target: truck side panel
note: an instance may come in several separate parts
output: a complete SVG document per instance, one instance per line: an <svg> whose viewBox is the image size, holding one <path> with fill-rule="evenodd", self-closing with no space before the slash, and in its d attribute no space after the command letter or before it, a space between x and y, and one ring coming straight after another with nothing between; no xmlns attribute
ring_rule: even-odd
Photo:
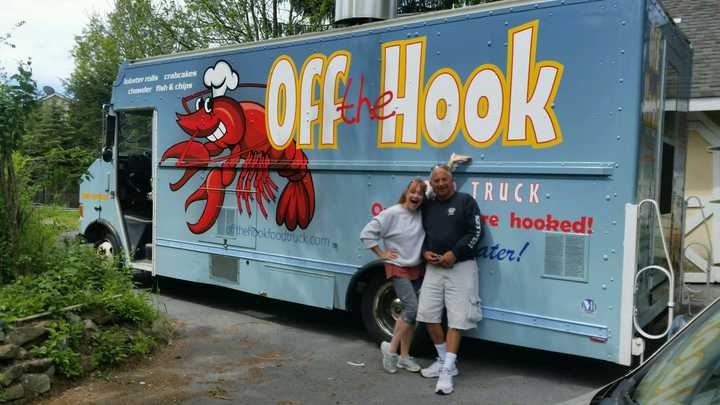
<svg viewBox="0 0 720 405"><path fill-rule="evenodd" d="M485 215L485 232L478 259L485 319L470 335L489 340L617 361L624 218L624 204L635 201L636 191L644 6L644 1L554 1L492 9L475 8L420 20L401 20L335 34L130 64L120 74L112 99L116 110L152 104L157 112L157 156L173 155L158 164L155 198L158 207L155 264L156 274L217 285L321 307L345 308L345 292L354 272L374 258L358 241L359 230L381 209L393 205L411 177L426 177L432 164L446 161L451 152L473 156L472 164L460 167L455 175L459 190L474 195ZM220 167L232 159L234 144L222 145L214 128L193 139L193 145L212 143L213 156L192 162L191 135L178 124L181 117L205 108L208 95L189 96L206 88L203 79L209 69L221 69L220 60L236 71L239 83L259 85L226 90L223 97L245 104L246 125L253 129L242 133L241 147L265 157L277 154L268 142L283 141L282 126L294 121L293 142L308 140L299 136L303 114L316 118L310 143L302 149L313 182L314 213L302 217L311 202L301 191L296 199L284 206L279 195L292 183L302 183L296 171L270 170L275 199L261 199L268 216L261 213L255 180L239 184L254 197L247 202L237 191L243 160L223 172ZM331 122L326 126L298 96L296 104L284 102L293 94L293 84L322 110L322 99L345 104L348 121L357 116L358 99L362 106L359 123ZM555 83L545 114L536 108L530 118L511 123L511 108L524 108L512 94L526 82L527 102L549 90L537 84ZM492 71L502 86L502 120L496 136L484 139L475 125L492 113ZM465 103L476 95L465 126L457 119L456 133L444 142L437 142L458 102ZM369 110L388 101L382 95L391 85L394 99L417 95L417 100L435 100L430 108L419 102L406 110ZM208 229L195 234L188 227L201 219L208 205L222 208ZM398 143L384 146L381 126L401 126L414 118L418 126L397 131ZM488 75L485 102L469 86L478 72ZM508 135L510 125L521 125L524 120L528 142L513 141ZM548 139L542 119L555 116L555 138ZM183 186L171 189L188 167L199 169ZM347 70L335 80L326 81L340 62L347 57ZM262 116L250 114L252 104L261 105L272 124L260 123ZM273 89L273 80L281 80L283 66L295 79ZM303 88L303 73L315 66L319 74ZM277 210L299 213L278 226ZM301 152L292 155L295 169L306 170ZM530 61L526 70L508 60L513 56ZM321 132L335 135L335 143L323 145ZM541 79L540 74L556 74L554 82ZM452 79L461 97L452 99ZM423 134L423 124L441 123ZM420 64L419 84L411 73ZM209 110L223 105L216 96ZM443 79L443 91L430 84ZM208 199L189 198L205 191ZM264 169L257 160L249 170ZM227 135L238 129L226 123ZM190 97L187 112L182 98ZM434 91L447 98L433 99ZM337 111L334 104L324 112Z"/></svg>

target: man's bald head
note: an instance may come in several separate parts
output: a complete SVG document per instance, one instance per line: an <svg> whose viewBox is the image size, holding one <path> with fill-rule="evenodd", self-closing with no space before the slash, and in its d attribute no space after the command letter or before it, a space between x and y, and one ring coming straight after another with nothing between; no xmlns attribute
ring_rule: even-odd
<svg viewBox="0 0 720 405"><path fill-rule="evenodd" d="M453 177L452 172L449 166L445 164L436 164L431 171L431 176L437 171L443 171L447 173L451 178Z"/></svg>
<svg viewBox="0 0 720 405"><path fill-rule="evenodd" d="M446 165L437 165L432 169L430 183L432 188L439 200L446 200L454 194L455 188L452 174L450 168Z"/></svg>

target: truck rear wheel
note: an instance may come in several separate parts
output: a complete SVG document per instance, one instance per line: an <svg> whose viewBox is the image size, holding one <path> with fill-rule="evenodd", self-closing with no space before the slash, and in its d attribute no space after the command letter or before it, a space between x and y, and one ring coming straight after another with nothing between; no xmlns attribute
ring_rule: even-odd
<svg viewBox="0 0 720 405"><path fill-rule="evenodd" d="M402 309L402 303L396 295L391 281L386 279L383 271L378 271L364 290L361 299L361 314L364 326L372 338L377 341L391 341L396 318L400 316ZM418 324L415 330L411 351L415 353L431 354L436 352L423 324Z"/></svg>
<svg viewBox="0 0 720 405"><path fill-rule="evenodd" d="M363 323L370 336L377 341L389 341L392 337L396 317L402 312L402 305L394 290L391 281L386 279L384 272L378 271L373 277L363 292L361 304L361 312Z"/></svg>

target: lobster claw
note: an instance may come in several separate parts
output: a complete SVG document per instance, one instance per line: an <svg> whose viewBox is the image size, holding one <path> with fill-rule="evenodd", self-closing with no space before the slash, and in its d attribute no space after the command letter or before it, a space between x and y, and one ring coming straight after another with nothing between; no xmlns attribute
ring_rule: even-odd
<svg viewBox="0 0 720 405"><path fill-rule="evenodd" d="M215 223L222 208L225 196L223 180L223 169L211 169L203 185L186 200L185 206L186 210L194 201L206 200L206 204L200 217L196 223L187 223L189 230L196 234L201 234L209 230Z"/></svg>
<svg viewBox="0 0 720 405"><path fill-rule="evenodd" d="M188 140L176 144L166 150L160 160L160 162L173 158L178 160L176 167L186 167L184 174L177 182L170 184L170 190L176 191L186 184L200 168L205 167L209 164L210 156L205 144L192 140Z"/></svg>
<svg viewBox="0 0 720 405"><path fill-rule="evenodd" d="M175 166L182 167L190 167L197 166L204 167L208 165L210 157L210 155L207 149L203 143L192 140L180 142L167 149L160 160L162 162L167 159L172 158L179 159Z"/></svg>

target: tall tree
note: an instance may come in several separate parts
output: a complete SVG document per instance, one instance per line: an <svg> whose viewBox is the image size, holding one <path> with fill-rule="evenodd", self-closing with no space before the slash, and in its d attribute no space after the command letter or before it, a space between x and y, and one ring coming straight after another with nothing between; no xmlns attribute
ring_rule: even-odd
<svg viewBox="0 0 720 405"><path fill-rule="evenodd" d="M461 7L494 2L500 0L398 0L398 14L407 14L427 12Z"/></svg>
<svg viewBox="0 0 720 405"><path fill-rule="evenodd" d="M175 0L161 0L155 4L150 0L115 0L115 9L106 16L94 15L77 39L72 54L75 60L75 68L65 85L74 99L70 111L69 122L88 149L98 151L99 147L102 118L101 105L110 102L112 85L122 61L175 52L254 41L299 33L321 28L326 21L319 17L306 17L307 12L314 9L308 4L325 4L325 9L329 9L332 0L189 0L182 2Z"/></svg>
<svg viewBox="0 0 720 405"><path fill-rule="evenodd" d="M6 46L11 48L15 48L16 46L11 40L13 33L13 31L19 28L25 24L25 21L20 21L16 23L15 23L9 32L0 35L0 46Z"/></svg>
<svg viewBox="0 0 720 405"><path fill-rule="evenodd" d="M83 144L68 121L68 113L66 109L56 104L40 104L30 116L28 128L23 138L21 151L26 158L24 169L34 188L33 193L42 191L44 196L43 202L63 202L54 199L61 193L77 192L77 187L81 177L90 163L97 155Z"/></svg>
<svg viewBox="0 0 720 405"><path fill-rule="evenodd" d="M159 7L159 13L163 18L158 21L158 25L164 33L175 40L187 49L192 49L257 41L324 29L329 22L326 11L334 7L332 0L186 0L182 6L175 0L163 0Z"/></svg>
<svg viewBox="0 0 720 405"><path fill-rule="evenodd" d="M104 17L96 15L92 17L80 36L76 37L76 43L72 52L75 62L75 68L66 82L66 87L74 100L70 108L69 122L84 146L90 150L97 152L100 146L100 135L102 128L102 105L110 102L113 83L117 76L119 66L124 61L169 53L185 49L181 44L158 29L158 22L162 18L149 0L116 0L114 10Z"/></svg>
<svg viewBox="0 0 720 405"><path fill-rule="evenodd" d="M17 72L8 78L6 73L0 71L0 282L6 281L12 277L11 263L17 251L24 219L20 203L20 193L17 187L17 178L13 161L13 154L19 147L28 117L35 105L36 84L32 77L30 61L19 64Z"/></svg>
<svg viewBox="0 0 720 405"><path fill-rule="evenodd" d="M117 70L121 60L118 43L107 29L103 20L98 16L93 16L80 36L76 37L76 44L72 52L75 62L75 68L70 77L65 83L67 89L74 98L69 111L69 120L81 142L90 150L100 151L100 135L102 127L102 105L110 102L112 84L117 75Z"/></svg>

